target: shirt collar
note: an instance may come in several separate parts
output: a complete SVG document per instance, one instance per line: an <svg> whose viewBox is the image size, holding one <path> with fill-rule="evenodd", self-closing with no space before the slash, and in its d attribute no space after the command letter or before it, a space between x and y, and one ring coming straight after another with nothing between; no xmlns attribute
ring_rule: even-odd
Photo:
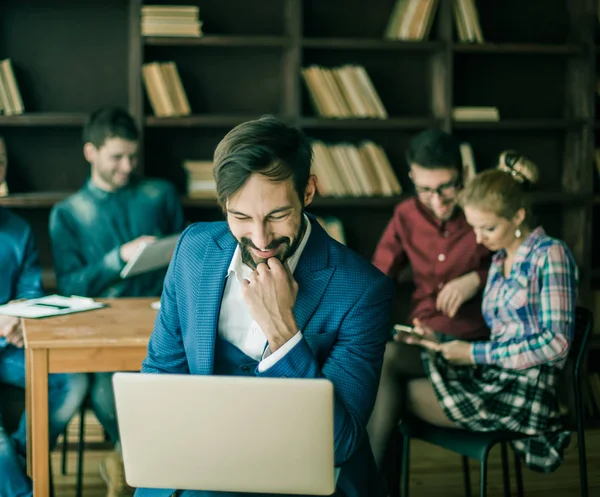
<svg viewBox="0 0 600 497"><path fill-rule="evenodd" d="M227 277L233 272L239 280L249 277L253 270L248 266L242 262L240 245L238 243L235 250L227 272ZM302 239L297 249L291 257L287 260L287 264L292 274L294 273L301 255L306 245L312 230L311 223L308 217L304 214L304 220L306 224L306 229Z"/></svg>
<svg viewBox="0 0 600 497"><path fill-rule="evenodd" d="M452 215L447 221L443 221L436 217L420 200L417 195L415 198L415 205L424 218L437 228L442 231L450 227L458 229L463 228L466 224L466 219L462 210L457 204Z"/></svg>
<svg viewBox="0 0 600 497"><path fill-rule="evenodd" d="M545 230L540 226L538 226L525 238L517 250L513 264L521 263L526 259L538 241L546 236ZM494 257L494 261L498 264L502 264L506 257L506 252L504 248L503 250L498 251Z"/></svg>

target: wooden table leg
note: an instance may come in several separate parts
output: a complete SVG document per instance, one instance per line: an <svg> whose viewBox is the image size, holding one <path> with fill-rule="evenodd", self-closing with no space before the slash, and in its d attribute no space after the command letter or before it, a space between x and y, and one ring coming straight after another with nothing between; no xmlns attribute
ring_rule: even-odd
<svg viewBox="0 0 600 497"><path fill-rule="evenodd" d="M31 423L32 403L32 389L31 380L32 376L30 355L31 353L30 349L25 349L25 362L26 384L25 392L26 408L26 420L27 462L27 475L31 478L33 474L32 446L31 442L32 438L32 427Z"/></svg>
<svg viewBox="0 0 600 497"><path fill-rule="evenodd" d="M33 493L35 497L49 497L50 482L49 451L49 424L48 401L48 351L43 349L33 349L29 361L31 392L31 410L27 413L31 420L32 435L31 439L33 471Z"/></svg>

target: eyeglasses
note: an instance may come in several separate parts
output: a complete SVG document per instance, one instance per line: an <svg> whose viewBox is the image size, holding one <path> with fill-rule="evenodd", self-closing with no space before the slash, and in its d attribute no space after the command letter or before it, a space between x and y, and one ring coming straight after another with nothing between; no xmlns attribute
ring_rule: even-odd
<svg viewBox="0 0 600 497"><path fill-rule="evenodd" d="M415 189L418 195L424 198L431 198L435 192L439 197L445 198L455 193L459 185L459 180L454 180L452 181L441 185L436 188L431 188L419 186L415 184Z"/></svg>

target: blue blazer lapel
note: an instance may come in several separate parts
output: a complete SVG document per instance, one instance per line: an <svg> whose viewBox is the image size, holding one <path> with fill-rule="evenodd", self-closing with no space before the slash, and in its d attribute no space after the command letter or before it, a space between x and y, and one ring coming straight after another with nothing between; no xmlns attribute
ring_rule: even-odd
<svg viewBox="0 0 600 497"><path fill-rule="evenodd" d="M218 327L218 320L226 281L227 271L236 247L235 239L228 230L226 233L209 243L204 255L201 267L202 268L196 290L196 306L194 314L194 321L198 339L197 354L198 374L212 374L214 363L214 350Z"/></svg>
<svg viewBox="0 0 600 497"><path fill-rule="evenodd" d="M312 226L311 233L294 273L294 277L298 284L298 293L294 310L296 320L300 330L304 330L315 311L334 271L334 267L329 267L329 245L330 241L325 231L313 217L309 216Z"/></svg>

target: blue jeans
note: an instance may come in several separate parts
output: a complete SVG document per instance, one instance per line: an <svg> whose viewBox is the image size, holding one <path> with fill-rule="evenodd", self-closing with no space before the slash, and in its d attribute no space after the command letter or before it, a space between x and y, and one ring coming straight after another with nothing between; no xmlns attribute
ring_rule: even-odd
<svg viewBox="0 0 600 497"><path fill-rule="evenodd" d="M6 432L0 418L0 497L32 497L32 486L24 468L26 445L27 447L26 432L27 426L26 415L23 414L16 432L10 435ZM49 417L49 437L51 449L55 444L57 439L81 405L89 388L88 376L84 374L51 374L48 379ZM24 350L10 345L0 346L0 383L8 384L25 389L25 361Z"/></svg>
<svg viewBox="0 0 600 497"><path fill-rule="evenodd" d="M119 444L119 435L116 411L114 392L112 381L113 373L108 373L94 373L90 375L91 379L91 386L90 397L93 410L98 420L106 432L113 443Z"/></svg>

